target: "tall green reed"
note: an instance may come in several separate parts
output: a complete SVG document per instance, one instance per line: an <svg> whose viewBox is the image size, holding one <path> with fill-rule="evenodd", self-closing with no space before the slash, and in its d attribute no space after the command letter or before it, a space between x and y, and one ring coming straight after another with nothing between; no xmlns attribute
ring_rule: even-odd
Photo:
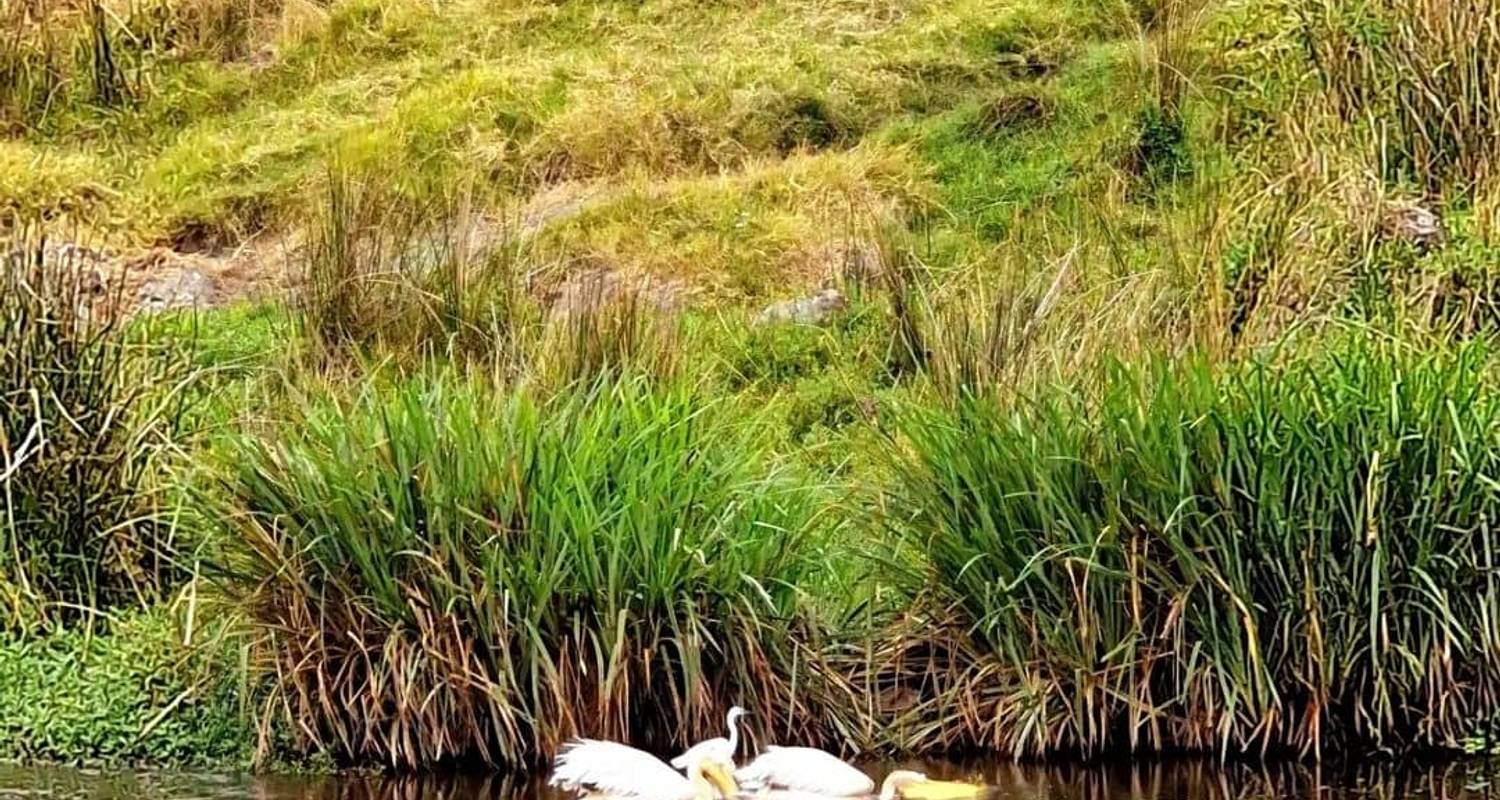
<svg viewBox="0 0 1500 800"><path fill-rule="evenodd" d="M1219 367L1203 359L1119 364L1092 390L1056 386L1019 399L968 394L950 406L914 408L904 420L886 507L900 540L927 555L925 568L905 570L930 642L942 642L946 668L929 669L942 688L905 712L915 747L978 746L1019 753L1192 750L1224 753L1453 745L1497 712L1500 583L1493 526L1500 513L1500 405L1491 389L1491 353L1483 342L1432 351L1367 334L1353 334L1319 354Z"/></svg>
<svg viewBox="0 0 1500 800"><path fill-rule="evenodd" d="M665 749L718 729L721 709L737 702L759 713L764 730L813 742L824 738L816 660L821 630L799 589L817 568L821 519L808 491L767 466L762 449L691 390L620 378L542 397L446 373L369 384L356 398L309 401L282 433L268 439L247 437L234 448L224 486L228 585L241 597L278 675L272 704L307 745L348 761L373 760L407 768L455 759L514 765L542 760L569 736L592 734Z"/></svg>

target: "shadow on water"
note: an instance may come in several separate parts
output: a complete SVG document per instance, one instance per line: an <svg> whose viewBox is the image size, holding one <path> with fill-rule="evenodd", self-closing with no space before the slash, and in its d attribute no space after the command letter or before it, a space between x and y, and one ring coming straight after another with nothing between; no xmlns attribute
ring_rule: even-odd
<svg viewBox="0 0 1500 800"><path fill-rule="evenodd" d="M546 787L540 778L494 775L441 774L400 776L370 774L308 775L252 775L203 772L86 770L61 767L0 765L0 800L543 800L559 800L563 796Z"/></svg>
<svg viewBox="0 0 1500 800"><path fill-rule="evenodd" d="M1500 761L1471 760L1436 764L1371 764L1337 770L1297 764L1259 765L1205 761L1186 761L1152 764L1066 765L1024 765L1008 761L961 765L915 761L895 765L925 770L930 776L985 784L995 787L992 800L1257 800L1279 798L1317 800L1500 800Z"/></svg>
<svg viewBox="0 0 1500 800"><path fill-rule="evenodd" d="M877 778L894 768L920 768L934 777L982 782L994 786L992 800L1257 800L1275 798L1319 800L1500 800L1500 762L1468 761L1431 765L1369 765L1335 771L1299 765L1267 767L1191 762L1143 765L1083 766L1039 766L997 762L963 764L923 761L872 763L865 768ZM185 772L128 772L0 765L0 800L561 800L537 778L472 775L387 776L377 775L306 776L251 776Z"/></svg>

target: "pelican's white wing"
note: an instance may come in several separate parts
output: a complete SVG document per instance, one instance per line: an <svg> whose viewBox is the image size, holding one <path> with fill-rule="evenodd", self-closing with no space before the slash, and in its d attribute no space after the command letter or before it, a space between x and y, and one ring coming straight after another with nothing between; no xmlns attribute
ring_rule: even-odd
<svg viewBox="0 0 1500 800"><path fill-rule="evenodd" d="M734 755L733 748L728 739L721 737L703 741L693 746L683 753L671 760L670 765L678 770L685 770L692 761L710 759L729 764L734 764Z"/></svg>
<svg viewBox="0 0 1500 800"><path fill-rule="evenodd" d="M875 787L874 782L861 771L830 754L812 747L769 747L749 764L736 772L735 778L742 786L803 791L827 797L849 797L873 794Z"/></svg>
<svg viewBox="0 0 1500 800"><path fill-rule="evenodd" d="M646 800L689 800L693 794L689 780L649 753L618 743L594 740L577 740L567 743L556 757L550 784L569 790L595 792L622 797L642 798Z"/></svg>

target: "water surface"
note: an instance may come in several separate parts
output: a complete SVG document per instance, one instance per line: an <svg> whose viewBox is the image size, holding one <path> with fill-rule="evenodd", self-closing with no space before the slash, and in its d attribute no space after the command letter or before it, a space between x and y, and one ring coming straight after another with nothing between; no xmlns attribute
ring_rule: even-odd
<svg viewBox="0 0 1500 800"><path fill-rule="evenodd" d="M1308 800L1499 800L1500 762L1471 761L1421 766L1369 765L1337 770L1290 765L1261 767L1190 762L1139 766L1025 766L1004 762L968 766L938 762L913 761L865 765L876 778L893 768L919 768L934 776L985 782L994 786L994 800L1257 800L1261 798L1304 798ZM563 796L545 787L540 780L491 775L349 776L258 776L192 772L110 771L0 765L0 800L562 800Z"/></svg>

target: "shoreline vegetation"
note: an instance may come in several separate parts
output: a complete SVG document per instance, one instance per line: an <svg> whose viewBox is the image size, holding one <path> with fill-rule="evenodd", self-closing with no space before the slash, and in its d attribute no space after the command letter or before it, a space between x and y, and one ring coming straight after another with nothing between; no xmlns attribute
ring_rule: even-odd
<svg viewBox="0 0 1500 800"><path fill-rule="evenodd" d="M1023 759L1198 756L1314 760L1493 749L1500 708L1500 414L1497 296L1500 9L1431 0L1030 0L510 3L439 6L408 0L170 0L0 3L0 497L0 759L275 768L538 768L571 736L603 737L666 753L718 732L726 707L745 706L765 739L864 754L999 754ZM137 309L139 274L166 265L264 290L195 311Z"/></svg>

